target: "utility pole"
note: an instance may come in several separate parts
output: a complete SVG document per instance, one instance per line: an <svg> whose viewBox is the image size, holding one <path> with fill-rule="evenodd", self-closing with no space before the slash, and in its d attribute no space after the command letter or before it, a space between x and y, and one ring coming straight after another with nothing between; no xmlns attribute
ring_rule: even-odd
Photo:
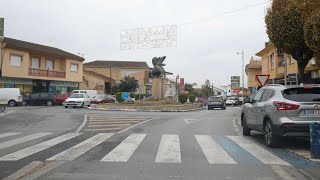
<svg viewBox="0 0 320 180"><path fill-rule="evenodd" d="M287 66L286 53L284 53L284 84L287 85Z"/></svg>
<svg viewBox="0 0 320 180"><path fill-rule="evenodd" d="M110 96L112 93L112 79L111 70L112 70L111 67L111 63L110 65Z"/></svg>
<svg viewBox="0 0 320 180"><path fill-rule="evenodd" d="M244 51L240 52L242 53L237 52L237 54L241 54L242 56L242 106L244 103Z"/></svg>

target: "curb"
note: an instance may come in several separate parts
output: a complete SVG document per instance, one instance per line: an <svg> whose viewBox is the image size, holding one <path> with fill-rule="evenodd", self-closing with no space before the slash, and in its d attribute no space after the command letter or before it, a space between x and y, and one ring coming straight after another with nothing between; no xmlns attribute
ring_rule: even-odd
<svg viewBox="0 0 320 180"><path fill-rule="evenodd" d="M147 110L131 109L115 109L99 108L95 108L89 107L88 109L92 110L109 111L116 111L120 112L118 111L125 112L189 112L196 111L204 109L203 107L199 108L192 109L182 110Z"/></svg>

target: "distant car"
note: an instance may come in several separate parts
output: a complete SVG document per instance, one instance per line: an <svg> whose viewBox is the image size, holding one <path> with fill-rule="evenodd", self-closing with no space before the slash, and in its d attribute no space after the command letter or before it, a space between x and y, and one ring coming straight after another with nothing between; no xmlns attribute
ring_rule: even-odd
<svg viewBox="0 0 320 180"><path fill-rule="evenodd" d="M68 97L68 95L66 94L55 94L54 97L56 104L57 104L61 105Z"/></svg>
<svg viewBox="0 0 320 180"><path fill-rule="evenodd" d="M91 103L90 101L91 101L89 96L85 93L74 93L70 95L69 98L64 101L63 104L66 107L64 108L73 107L83 107L85 106L90 107Z"/></svg>
<svg viewBox="0 0 320 180"><path fill-rule="evenodd" d="M135 100L132 98L130 97L124 101L129 104L134 104Z"/></svg>
<svg viewBox="0 0 320 180"><path fill-rule="evenodd" d="M25 96L23 100L23 105L42 105L51 106L55 104L55 99L53 94L45 92L41 92L39 93L35 93L28 95Z"/></svg>
<svg viewBox="0 0 320 180"><path fill-rule="evenodd" d="M245 98L245 104L243 107L241 117L241 123L243 127L243 135L246 136L250 135L251 130L263 131L266 144L271 147L279 145L281 137L304 136L308 137L310 134L310 125L312 122L316 122L320 123L320 85L314 85L290 86L278 85L270 85L262 88L249 100Z"/></svg>
<svg viewBox="0 0 320 180"><path fill-rule="evenodd" d="M23 96L21 90L18 88L0 88L0 99L2 102L6 102L7 105L11 107L18 105L21 105L23 101Z"/></svg>
<svg viewBox="0 0 320 180"><path fill-rule="evenodd" d="M208 110L213 110L215 108L220 108L224 110L226 109L226 105L224 99L220 96L211 96L213 97L209 97L208 100Z"/></svg>
<svg viewBox="0 0 320 180"><path fill-rule="evenodd" d="M91 103L95 103L99 104L100 103L114 103L115 101L114 97L110 96L112 95L107 95L108 94L104 95L98 95L93 98L91 98Z"/></svg>
<svg viewBox="0 0 320 180"><path fill-rule="evenodd" d="M76 93L85 93L91 98L93 98L98 95L97 91L95 90L73 90L71 93L71 94Z"/></svg>
<svg viewBox="0 0 320 180"><path fill-rule="evenodd" d="M228 106L232 106L230 105L234 106L238 106L239 102L235 97L227 97L226 101L226 105Z"/></svg>

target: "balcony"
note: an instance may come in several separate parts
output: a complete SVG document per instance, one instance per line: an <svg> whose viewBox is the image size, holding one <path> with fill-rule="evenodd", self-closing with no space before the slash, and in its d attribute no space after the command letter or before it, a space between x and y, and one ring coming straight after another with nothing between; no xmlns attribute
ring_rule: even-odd
<svg viewBox="0 0 320 180"><path fill-rule="evenodd" d="M64 72L56 71L48 70L44 70L29 68L28 74L30 75L28 76L34 76L47 77L60 78L64 78L66 77L66 73Z"/></svg>

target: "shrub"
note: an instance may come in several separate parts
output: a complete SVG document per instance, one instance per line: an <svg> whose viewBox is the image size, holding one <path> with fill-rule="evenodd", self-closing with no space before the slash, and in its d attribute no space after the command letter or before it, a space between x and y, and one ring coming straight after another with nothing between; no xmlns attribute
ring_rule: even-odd
<svg viewBox="0 0 320 180"><path fill-rule="evenodd" d="M188 96L189 95L183 93L179 95L179 102L183 104L187 102Z"/></svg>
<svg viewBox="0 0 320 180"><path fill-rule="evenodd" d="M124 101L121 96L122 94L122 92L117 92L116 95L116 100L119 102L123 102Z"/></svg>
<svg viewBox="0 0 320 180"><path fill-rule="evenodd" d="M135 94L131 92L129 95L131 98L135 98Z"/></svg>
<svg viewBox="0 0 320 180"><path fill-rule="evenodd" d="M144 98L146 96L144 94L140 94L140 98L139 99L139 94L136 94L135 96L135 100L139 100Z"/></svg>
<svg viewBox="0 0 320 180"><path fill-rule="evenodd" d="M194 103L196 99L196 96L192 94L190 95L189 96L189 101L192 103Z"/></svg>

